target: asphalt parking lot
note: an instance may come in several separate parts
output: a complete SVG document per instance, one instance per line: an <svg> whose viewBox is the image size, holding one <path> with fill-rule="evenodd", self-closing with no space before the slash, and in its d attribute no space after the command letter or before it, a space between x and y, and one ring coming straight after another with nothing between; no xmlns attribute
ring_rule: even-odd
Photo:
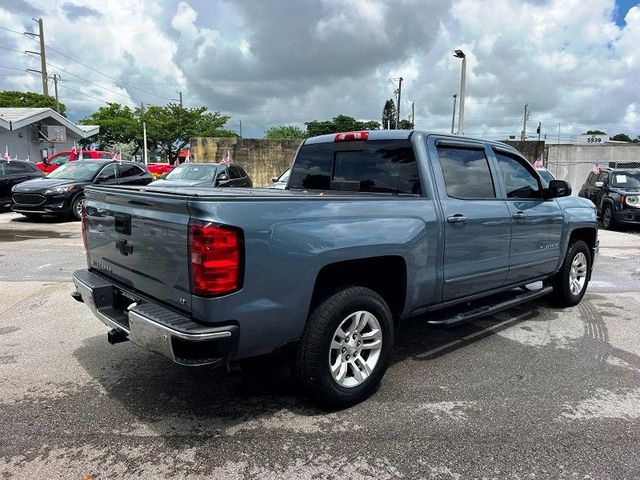
<svg viewBox="0 0 640 480"><path fill-rule="evenodd" d="M640 235L636 232L601 232L601 256L585 300L573 309L555 310L542 300L450 330L434 329L418 318L404 323L398 335L396 354L379 391L370 400L351 409L328 413L315 408L293 388L287 370L269 362L255 371L231 378L223 369L186 369L126 343L112 346L106 342L107 328L90 315L86 307L71 300L71 273L85 264L79 223L52 219L31 223L10 212L0 216L0 432L0 474L2 478L67 479L172 478L291 478L566 479L640 479Z"/></svg>

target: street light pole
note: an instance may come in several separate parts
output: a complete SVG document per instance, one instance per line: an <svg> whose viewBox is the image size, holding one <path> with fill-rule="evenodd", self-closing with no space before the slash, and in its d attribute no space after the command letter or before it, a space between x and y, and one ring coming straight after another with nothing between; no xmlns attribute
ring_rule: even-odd
<svg viewBox="0 0 640 480"><path fill-rule="evenodd" d="M452 113L451 130L451 134L454 134L455 122L456 106L457 94L453 94L453 108Z"/></svg>
<svg viewBox="0 0 640 480"><path fill-rule="evenodd" d="M462 50L456 49L454 55L457 58L461 58L462 60L461 78L460 87L460 105L459 110L458 135L464 135L464 117L465 95L466 71L466 56Z"/></svg>

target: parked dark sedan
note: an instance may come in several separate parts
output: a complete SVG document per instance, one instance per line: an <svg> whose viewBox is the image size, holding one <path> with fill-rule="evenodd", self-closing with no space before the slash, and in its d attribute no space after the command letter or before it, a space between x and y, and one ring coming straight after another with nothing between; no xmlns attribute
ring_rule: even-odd
<svg viewBox="0 0 640 480"><path fill-rule="evenodd" d="M253 187L252 181L243 168L237 165L232 165L209 163L196 163L190 162L179 165L162 179L152 182L149 186L158 187L183 187L187 186L212 187Z"/></svg>
<svg viewBox="0 0 640 480"><path fill-rule="evenodd" d="M4 160L0 160L0 208L4 208L10 205L12 188L16 185L25 181L36 178L42 178L44 175L33 163L25 161L15 160L8 161Z"/></svg>
<svg viewBox="0 0 640 480"><path fill-rule="evenodd" d="M34 219L44 214L63 215L71 215L78 219L81 218L84 199L84 187L91 184L118 185L148 185L153 179L152 175L142 166L133 162L95 159L91 160L71 162L61 166L46 177L27 181L15 186L12 195L12 210Z"/></svg>
<svg viewBox="0 0 640 480"><path fill-rule="evenodd" d="M599 173L591 172L579 193L580 197L588 198L595 204L598 216L601 218L603 229L615 229L617 225L626 224L640 225L640 169L619 168L615 169L603 167Z"/></svg>

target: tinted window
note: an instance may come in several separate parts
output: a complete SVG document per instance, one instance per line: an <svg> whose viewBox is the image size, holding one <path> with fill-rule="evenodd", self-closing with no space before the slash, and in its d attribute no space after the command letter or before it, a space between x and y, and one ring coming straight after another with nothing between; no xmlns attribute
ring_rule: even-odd
<svg viewBox="0 0 640 480"><path fill-rule="evenodd" d="M229 169L230 174L230 178L235 179L237 179L241 177L239 170L234 166L230 166Z"/></svg>
<svg viewBox="0 0 640 480"><path fill-rule="evenodd" d="M127 177L139 175L144 172L138 167L134 165L128 164L120 164L119 166L118 164L119 177Z"/></svg>
<svg viewBox="0 0 640 480"><path fill-rule="evenodd" d="M437 148L439 157L445 180L448 195L456 198L467 199L496 198L492 177L484 150L442 146Z"/></svg>
<svg viewBox="0 0 640 480"><path fill-rule="evenodd" d="M411 143L407 141L389 140L362 141L354 146L336 143L308 145L301 148L292 171L289 187L293 189L324 189L413 194L421 194L418 170Z"/></svg>
<svg viewBox="0 0 640 480"><path fill-rule="evenodd" d="M525 160L519 159L497 152L495 152L498 162L500 173L507 192L507 198L541 198L541 189L538 180L534 175L524 164Z"/></svg>
<svg viewBox="0 0 640 480"><path fill-rule="evenodd" d="M6 164L6 168L7 174L18 174L25 173L29 171L25 165L21 163L11 162L7 162Z"/></svg>
<svg viewBox="0 0 640 480"><path fill-rule="evenodd" d="M61 166L47 176L47 178L65 179L71 179L79 181L87 181L93 178L93 176L103 167L99 162L72 162L65 165Z"/></svg>
<svg viewBox="0 0 640 480"><path fill-rule="evenodd" d="M240 177L247 177L248 175L244 169L240 167L237 167L238 170L240 174Z"/></svg>
<svg viewBox="0 0 640 480"><path fill-rule="evenodd" d="M591 172L588 177L587 182L589 184L593 186L596 180L596 175L592 172Z"/></svg>
<svg viewBox="0 0 640 480"><path fill-rule="evenodd" d="M190 163L183 163L171 171L165 178L166 180L177 181L192 181L196 180L207 181L212 181L218 168L218 164Z"/></svg>
<svg viewBox="0 0 640 480"><path fill-rule="evenodd" d="M609 176L609 173L607 172L601 172L597 178L596 182L597 181L601 181L605 186L608 182Z"/></svg>
<svg viewBox="0 0 640 480"><path fill-rule="evenodd" d="M100 173L98 177L99 180L103 181L115 179L117 176L116 170L116 166L115 164L111 164L111 165L106 166Z"/></svg>
<svg viewBox="0 0 640 480"><path fill-rule="evenodd" d="M114 154L110 152L101 152L98 156L97 154L97 158L104 159L109 159L113 158Z"/></svg>

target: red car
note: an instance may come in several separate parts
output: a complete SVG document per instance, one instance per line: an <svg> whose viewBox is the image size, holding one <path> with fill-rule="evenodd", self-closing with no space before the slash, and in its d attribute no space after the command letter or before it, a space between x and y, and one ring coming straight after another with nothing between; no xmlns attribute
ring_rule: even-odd
<svg viewBox="0 0 640 480"><path fill-rule="evenodd" d="M80 157L80 151L71 151L63 151L53 154L43 161L35 163L35 166L46 174L50 173L60 166L65 164L68 162L78 160ZM103 151L83 150L82 153L83 159L111 159L116 154L113 152Z"/></svg>
<svg viewBox="0 0 640 480"><path fill-rule="evenodd" d="M173 165L166 163L150 163L146 165L150 173L151 173L155 176L160 176L172 171L177 165Z"/></svg>

